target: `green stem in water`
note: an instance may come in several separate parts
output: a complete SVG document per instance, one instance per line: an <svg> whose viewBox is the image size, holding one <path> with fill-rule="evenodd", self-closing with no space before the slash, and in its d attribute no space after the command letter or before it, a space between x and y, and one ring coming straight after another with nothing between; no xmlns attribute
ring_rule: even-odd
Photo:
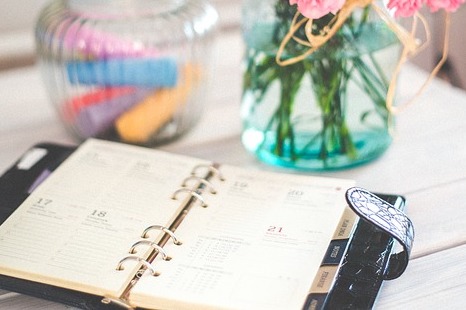
<svg viewBox="0 0 466 310"><path fill-rule="evenodd" d="M348 65L346 59L342 57L328 57L330 58L315 59L308 65L313 67L307 69L311 76L314 94L322 114L322 125L320 134L320 145L319 158L326 164L328 158L334 153L344 154L351 158L356 158L356 149L354 145L346 122L345 111L346 102L344 102L347 86L352 70ZM302 154L315 143L316 139L312 139L302 150Z"/></svg>
<svg viewBox="0 0 466 310"><path fill-rule="evenodd" d="M295 146L294 134L292 118L292 113L296 95L301 85L301 81L304 75L305 70L302 64L299 63L294 65L285 67L279 67L279 79L281 88L280 91L280 102L274 118L277 122L276 133L276 142L273 151L275 155L288 158L294 162L297 158L297 154Z"/></svg>

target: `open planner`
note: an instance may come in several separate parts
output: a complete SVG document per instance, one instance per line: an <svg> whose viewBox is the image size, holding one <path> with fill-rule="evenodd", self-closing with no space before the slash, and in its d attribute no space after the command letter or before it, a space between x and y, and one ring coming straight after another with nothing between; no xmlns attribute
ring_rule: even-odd
<svg viewBox="0 0 466 310"><path fill-rule="evenodd" d="M390 260L406 265L413 235L406 236L374 222L370 214L365 221L359 220L374 206L387 206L388 210L404 208L404 198L394 195L376 196L356 188L351 180L269 172L212 163L205 160L107 141L89 139L76 149L52 144L37 145L24 154L0 179L0 288L49 299L87 309L141 308L154 309L321 309L344 305L371 307L383 280L398 277L406 266L397 271L389 270ZM400 254L391 254L395 241L399 241L406 249ZM362 279L355 280L358 272L372 266ZM407 232L413 234L410 221L401 223ZM360 201L364 204L359 215L353 210ZM374 253L366 253L371 243Z"/></svg>

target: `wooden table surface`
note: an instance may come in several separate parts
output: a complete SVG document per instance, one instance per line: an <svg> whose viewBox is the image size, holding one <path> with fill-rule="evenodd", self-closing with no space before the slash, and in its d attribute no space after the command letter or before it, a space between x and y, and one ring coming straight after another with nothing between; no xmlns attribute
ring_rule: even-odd
<svg viewBox="0 0 466 310"><path fill-rule="evenodd" d="M428 89L411 105L397 117L397 128L393 144L381 158L366 165L352 169L328 173L312 173L318 175L356 179L358 185L375 191L404 194L408 201L408 214L414 222L416 234L411 260L407 270L399 279L384 283L375 309L464 309L466 300L466 163L466 93L439 80L434 80ZM260 163L243 149L240 140L241 125L239 112L241 91L241 62L243 46L239 30L231 29L219 36L216 48L216 68L214 81L206 102L206 112L199 124L185 136L174 142L160 147L167 151L195 156L223 163L258 169L284 171ZM35 143L46 141L62 143L79 143L64 130L49 102L38 68L34 66L0 73L0 173L12 164L18 156ZM65 309L65 306L0 290L0 309ZM401 101L407 100L426 77L426 73L409 64L402 72L399 88Z"/></svg>

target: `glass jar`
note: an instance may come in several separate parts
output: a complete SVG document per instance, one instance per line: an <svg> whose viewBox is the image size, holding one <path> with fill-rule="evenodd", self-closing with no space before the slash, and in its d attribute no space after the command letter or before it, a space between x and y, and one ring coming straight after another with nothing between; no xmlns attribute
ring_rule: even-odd
<svg viewBox="0 0 466 310"><path fill-rule="evenodd" d="M218 15L214 7L204 0L54 0L42 10L36 25L35 37L39 63L50 98L65 126L80 140L93 137L147 146L151 146L174 139L184 133L196 123L202 114L212 63L212 52Z"/></svg>
<svg viewBox="0 0 466 310"><path fill-rule="evenodd" d="M244 0L243 5L243 34L246 47L246 53L242 105L242 118L243 124L242 141L246 149L262 161L268 164L302 170L320 171L347 168L366 163L379 157L391 145L393 118L386 103L389 85L400 56L401 44L397 37L383 19L376 13L371 5L354 10L333 37L317 50L300 61L289 65L279 65L275 59L281 43L290 28L290 24L296 12L296 5L291 6L288 1L276 0ZM305 54L308 47L301 43L307 39L302 26L284 48L281 59L286 60ZM313 29L321 27L333 22L330 15L314 21Z"/></svg>

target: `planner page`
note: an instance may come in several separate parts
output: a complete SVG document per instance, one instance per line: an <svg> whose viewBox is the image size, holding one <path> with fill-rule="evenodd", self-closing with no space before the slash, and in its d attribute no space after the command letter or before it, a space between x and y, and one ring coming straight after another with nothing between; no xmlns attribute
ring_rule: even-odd
<svg viewBox="0 0 466 310"><path fill-rule="evenodd" d="M169 225L180 209L181 201L172 199L172 194L181 184L185 176L189 176L194 165L199 164L199 160L161 152L150 149L90 139L81 146L47 179L26 200L0 227L0 273L6 275L54 285L99 295L115 295L139 265L136 260L125 261L120 270L116 270L121 259L129 255L128 251L134 243L141 239L141 234L149 225ZM160 236L161 232L151 232L149 239L156 241Z"/></svg>
<svg viewBox="0 0 466 310"><path fill-rule="evenodd" d="M221 166L224 182L213 181L218 193L211 195L207 189L203 195L207 203L206 209L198 206L191 210L175 233L184 243L180 246L167 245L165 249L173 259L169 261L155 260L154 267L161 273L157 278L146 273L132 291L131 299L135 305L151 308L192 309L301 309L340 219L347 205L344 197L346 189L354 185L354 181L248 170L229 166Z"/></svg>

